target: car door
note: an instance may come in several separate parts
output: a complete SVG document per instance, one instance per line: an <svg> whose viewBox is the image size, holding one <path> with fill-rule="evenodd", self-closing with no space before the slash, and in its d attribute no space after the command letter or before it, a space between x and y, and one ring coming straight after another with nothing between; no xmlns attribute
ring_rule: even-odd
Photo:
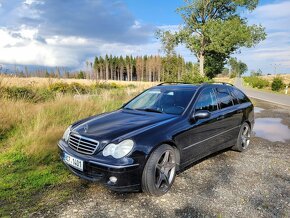
<svg viewBox="0 0 290 218"><path fill-rule="evenodd" d="M219 103L220 113L220 115L217 121L217 126L219 126L222 134L221 135L222 140L220 142L217 146L216 150L222 149L227 147L230 145L234 145L236 139L239 132L239 128L241 123L243 110L238 106L240 106L236 98L233 97L230 92L228 87L224 86L219 86L215 88L216 92L217 99Z"/></svg>
<svg viewBox="0 0 290 218"><path fill-rule="evenodd" d="M218 104L216 96L214 90L211 88L205 88L199 95L192 109L191 115L196 112L200 110L206 110L211 113L210 117L205 119L193 120L188 119L185 130L180 134L176 138L177 143L182 147L181 155L182 163L180 164L186 165L189 163L199 159L211 153L214 148L216 143L218 143L219 138L214 137L220 133L220 127L215 123L220 115L218 109Z"/></svg>

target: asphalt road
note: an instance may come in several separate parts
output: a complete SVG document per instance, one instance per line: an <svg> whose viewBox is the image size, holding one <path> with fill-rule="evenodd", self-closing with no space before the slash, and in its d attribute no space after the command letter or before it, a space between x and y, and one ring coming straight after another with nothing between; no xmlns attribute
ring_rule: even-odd
<svg viewBox="0 0 290 218"><path fill-rule="evenodd" d="M177 176L172 188L166 195L159 197L148 196L143 193L128 193L122 194L111 191L99 184L83 182L83 192L71 196L71 200L45 213L33 213L31 217L148 217L256 217L290 217L290 133L290 109L265 102L254 100L256 107L256 125L250 145L246 151L241 153L230 150L226 150L213 155L195 164Z"/></svg>
<svg viewBox="0 0 290 218"><path fill-rule="evenodd" d="M266 101L277 104L285 105L286 106L290 106L290 96L281 94L271 93L261 91L251 88L247 88L243 86L241 78L237 78L234 85L242 90L250 97Z"/></svg>

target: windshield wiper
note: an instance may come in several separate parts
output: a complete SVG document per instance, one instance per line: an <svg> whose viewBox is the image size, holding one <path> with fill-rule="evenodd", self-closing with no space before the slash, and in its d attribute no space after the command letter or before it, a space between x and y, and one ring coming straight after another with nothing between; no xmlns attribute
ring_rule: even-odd
<svg viewBox="0 0 290 218"><path fill-rule="evenodd" d="M150 108L138 108L135 110L139 110L149 112L163 113L165 113L161 111L156 109Z"/></svg>

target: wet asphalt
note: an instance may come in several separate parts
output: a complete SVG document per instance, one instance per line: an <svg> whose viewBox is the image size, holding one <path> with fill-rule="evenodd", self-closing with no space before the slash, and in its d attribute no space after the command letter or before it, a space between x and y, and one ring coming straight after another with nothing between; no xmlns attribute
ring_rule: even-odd
<svg viewBox="0 0 290 218"><path fill-rule="evenodd" d="M37 216L82 217L290 217L290 108L280 106L257 100L253 100L256 107L256 124L250 145L247 151L240 153L230 150L222 151L200 161L178 175L170 192L161 197L148 196L143 193L117 193L108 190L100 184L87 184L83 190L84 194L80 195L76 194L66 203L45 214L33 214Z"/></svg>

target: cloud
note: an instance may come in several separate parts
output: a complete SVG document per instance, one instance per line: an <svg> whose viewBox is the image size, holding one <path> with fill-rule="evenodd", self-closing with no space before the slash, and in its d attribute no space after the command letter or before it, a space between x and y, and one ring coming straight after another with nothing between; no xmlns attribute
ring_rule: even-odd
<svg viewBox="0 0 290 218"><path fill-rule="evenodd" d="M290 72L290 28L289 24L290 18L290 1L283 1L260 6L252 13L247 16L250 24L260 24L266 28L267 35L267 39L259 44L255 47L250 49L246 48L241 49L241 54L234 55L240 59L248 64L250 70L256 70L260 68L265 73L274 73L274 69L273 65L280 65L279 69L277 73L285 73Z"/></svg>
<svg viewBox="0 0 290 218"><path fill-rule="evenodd" d="M140 48L144 50L149 43L152 43L152 37L154 30L154 26L145 24L135 19L122 1L113 0L109 1L101 0L85 0L81 1L77 0L64 1L54 0L19 0L1 1L0 14L1 18L0 23L0 63L40 65L53 66L66 66L77 67L88 58L97 55L102 55L106 53L119 54L127 54L136 51Z"/></svg>
<svg viewBox="0 0 290 218"><path fill-rule="evenodd" d="M155 26L144 23L134 17L123 1L115 0L69 0L0 0L0 64L17 64L78 67L86 60L98 55L112 54L117 55L148 55L161 54L159 41L154 38L154 31L158 29L177 31L179 26L168 23L162 26ZM275 1L275 3L261 5L252 13L246 15L250 24L262 24L266 29L268 35L267 39L254 48L242 48L241 53L234 55L248 64L250 70L262 69L264 73L274 73L270 64L281 64L280 72L290 71L290 28L289 24L290 18L290 1ZM179 54L183 55L187 61L198 61L184 46L179 46L176 50Z"/></svg>
<svg viewBox="0 0 290 218"><path fill-rule="evenodd" d="M142 23L136 21L135 19L122 2L115 0L108 1L102 0L73 0L67 1L51 0L47 1L41 0L32 0L20 1L12 0L18 7L12 7L8 4L2 6L7 8L2 17L0 24L9 28L13 28L24 24L28 27L33 28L38 28L40 35L44 37L57 35L62 36L79 36L89 38L97 38L112 42L121 42L131 44L146 43L151 35L153 28L153 26L141 24Z"/></svg>
<svg viewBox="0 0 290 218"><path fill-rule="evenodd" d="M290 11L289 13L290 2L288 1L283 1L283 2L268 4L260 6L254 11L254 15L257 15L262 18L269 19L288 18L289 18Z"/></svg>

